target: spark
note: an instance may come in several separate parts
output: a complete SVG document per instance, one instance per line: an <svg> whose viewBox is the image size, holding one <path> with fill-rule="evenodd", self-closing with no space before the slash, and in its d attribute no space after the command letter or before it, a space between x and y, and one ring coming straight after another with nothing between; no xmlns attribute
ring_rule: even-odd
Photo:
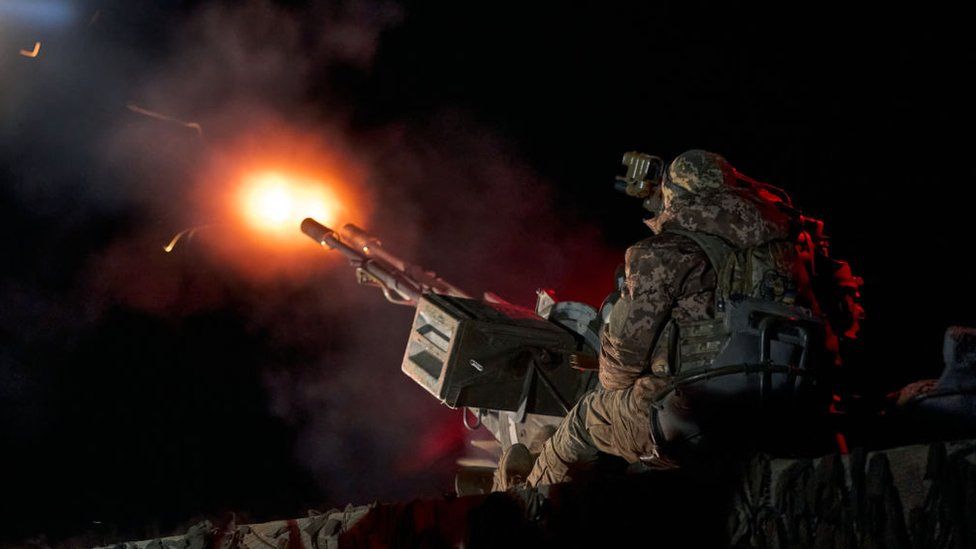
<svg viewBox="0 0 976 549"><path fill-rule="evenodd" d="M200 225L202 226L191 227L178 232L163 249L167 253L171 253L179 242L185 237L187 240L191 239L199 230L212 226L210 225Z"/></svg>
<svg viewBox="0 0 976 549"><path fill-rule="evenodd" d="M172 122L194 130L198 133L199 137L203 137L202 128L199 123L186 121L154 111L142 108L130 101L126 106L130 111L163 121Z"/></svg>
<svg viewBox="0 0 976 549"><path fill-rule="evenodd" d="M21 49L19 51L20 55L30 58L36 58L40 50L41 42L37 41L33 46L33 50L29 50Z"/></svg>

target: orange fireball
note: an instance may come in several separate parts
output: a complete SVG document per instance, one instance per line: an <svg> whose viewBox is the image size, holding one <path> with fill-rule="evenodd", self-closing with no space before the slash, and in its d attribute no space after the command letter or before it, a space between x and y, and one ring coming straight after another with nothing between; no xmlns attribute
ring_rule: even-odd
<svg viewBox="0 0 976 549"><path fill-rule="evenodd" d="M245 177L240 188L239 197L242 212L246 222L254 229L270 233L296 236L301 221L307 217L312 217L327 225L335 224L341 205L337 196L328 185L321 181L310 180L274 171L254 173Z"/></svg>
<svg viewBox="0 0 976 549"><path fill-rule="evenodd" d="M350 152L343 148L340 140L321 133L304 133L282 125L255 125L232 140L210 146L206 165L197 179L195 202L199 205L195 217L207 222L210 228L200 243L208 248L216 258L254 279L277 280L283 276L295 279L312 275L323 264L339 264L306 237L300 230L302 220L309 216L330 227L339 227L346 223L368 224L372 202L363 167Z"/></svg>

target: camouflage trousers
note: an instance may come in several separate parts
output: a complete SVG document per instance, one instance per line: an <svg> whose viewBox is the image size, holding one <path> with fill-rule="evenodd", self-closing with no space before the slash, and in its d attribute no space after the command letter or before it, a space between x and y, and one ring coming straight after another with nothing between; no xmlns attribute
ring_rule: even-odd
<svg viewBox="0 0 976 549"><path fill-rule="evenodd" d="M657 446L652 438L650 424L651 402L650 395L654 393L651 378L642 378L634 385L625 389L615 390L597 389L584 396L569 413L555 433L545 444L527 480L531 486L569 481L573 471L595 462L600 452L619 456L631 463L637 462L642 457L658 457Z"/></svg>

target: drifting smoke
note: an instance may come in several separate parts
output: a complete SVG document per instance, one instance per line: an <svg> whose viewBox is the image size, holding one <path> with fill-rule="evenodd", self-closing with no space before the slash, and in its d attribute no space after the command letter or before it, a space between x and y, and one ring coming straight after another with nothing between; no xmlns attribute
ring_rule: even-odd
<svg viewBox="0 0 976 549"><path fill-rule="evenodd" d="M343 200L351 203L346 217L382 237L390 250L427 267L473 293L490 289L517 303L532 305L537 287L551 287L594 304L608 290L616 256L603 251L598 234L553 210L548 188L503 141L459 110L446 108L426 122L397 121L365 132L349 121L349 112L327 94L334 70L368 72L386 32L406 15L396 3L359 0L325 8L285 9L261 1L208 6L177 19L173 27L155 37L145 56L117 49L114 40L92 38L92 33L117 33L130 40L119 10L101 9L98 19L77 23L85 31L62 32L32 65L18 64L11 96L3 98L3 142L19 168L6 167L4 192L37 217L54 224L49 237L53 242L105 215L115 220L96 234L73 236L90 252L69 265L74 308L69 314L45 296L46 288L5 280L4 305L30 318L3 314L3 328L23 340L43 319L65 319L58 329L69 334L97 328L105 311L122 305L166 320L207 311L228 311L241 317L251 343L268 351L262 372L272 412L300 433L295 450L331 503L434 495L449 489L453 463L464 445L460 414L443 407L398 371L413 311L386 304L376 291L357 287L343 261L308 244L299 252L263 247L226 221L225 201L240 168L267 159L332 176ZM177 230L208 224L168 256L160 249ZM149 13L162 20L174 20L171 14Z"/></svg>

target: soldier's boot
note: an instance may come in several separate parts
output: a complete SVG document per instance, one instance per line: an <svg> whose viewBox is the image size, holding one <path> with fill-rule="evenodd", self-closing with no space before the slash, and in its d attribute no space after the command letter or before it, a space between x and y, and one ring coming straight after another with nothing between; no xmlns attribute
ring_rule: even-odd
<svg viewBox="0 0 976 549"><path fill-rule="evenodd" d="M502 453L494 478L493 491L504 491L526 485L526 479L531 471L538 456L530 453L527 446L521 443L515 443Z"/></svg>

